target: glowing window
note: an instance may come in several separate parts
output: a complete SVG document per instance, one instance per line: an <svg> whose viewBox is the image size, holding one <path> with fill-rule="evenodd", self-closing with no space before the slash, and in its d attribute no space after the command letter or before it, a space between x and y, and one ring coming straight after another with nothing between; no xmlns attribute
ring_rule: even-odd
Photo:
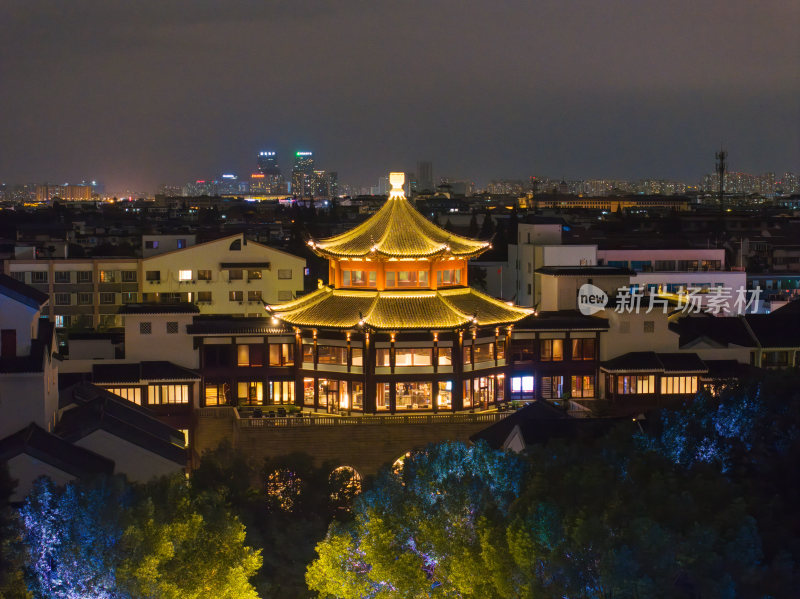
<svg viewBox="0 0 800 599"><path fill-rule="evenodd" d="M190 270L179 270L179 277L178 275L179 281L188 281L192 280L192 271Z"/></svg>

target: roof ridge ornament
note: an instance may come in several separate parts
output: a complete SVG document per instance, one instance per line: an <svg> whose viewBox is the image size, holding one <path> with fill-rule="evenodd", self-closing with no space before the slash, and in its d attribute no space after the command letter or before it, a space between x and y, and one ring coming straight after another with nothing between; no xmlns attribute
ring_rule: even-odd
<svg viewBox="0 0 800 599"><path fill-rule="evenodd" d="M389 181L392 187L389 193L389 200L396 199L405 199L405 193L403 187L405 180L405 172L390 172L389 177Z"/></svg>

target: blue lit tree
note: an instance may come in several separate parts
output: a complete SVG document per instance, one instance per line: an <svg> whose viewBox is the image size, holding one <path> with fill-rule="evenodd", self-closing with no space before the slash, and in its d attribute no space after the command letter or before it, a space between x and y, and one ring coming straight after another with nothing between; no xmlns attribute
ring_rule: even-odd
<svg viewBox="0 0 800 599"><path fill-rule="evenodd" d="M91 484L69 484L61 491L47 478L38 479L20 512L24 528L24 541L29 550L28 585L36 598L76 599L90 597L101 599L114 599L128 596L116 590L116 568L119 558L117 551L124 528L125 507L130 503L130 490L123 477L98 478Z"/></svg>
<svg viewBox="0 0 800 599"><path fill-rule="evenodd" d="M763 542L765 559L764 595L783 596L800 586L800 542L800 513L796 507L800 502L800 481L797 476L800 465L800 377L797 370L764 373L759 379L724 389L717 397L701 394L683 409L663 412L652 422L650 435L641 435L639 441L643 447L663 456L683 468L691 470L708 466L723 473L739 487L749 512L756 518Z"/></svg>
<svg viewBox="0 0 800 599"><path fill-rule="evenodd" d="M248 580L261 566L260 553L245 545L245 527L230 512L227 502L213 492L194 494L183 476L159 479L143 486L130 486L122 476L98 478L89 482L74 482L61 489L45 478L38 479L21 510L24 542L28 551L28 586L36 599L150 599L177 599L211 597L222 599L257 599L257 594Z"/></svg>
<svg viewBox="0 0 800 599"><path fill-rule="evenodd" d="M400 597L465 595L487 597L498 597L491 582L476 565L481 561L482 540L493 521L506 517L510 506L521 491L528 464L517 455L493 451L484 443L471 447L458 443L442 443L411 454L405 461L399 476L387 470L380 474L374 486L357 500L354 508L355 520L349 524L333 524L325 540L317 546L319 558L309 566L306 577L309 587L321 594L347 598L388 596Z"/></svg>
<svg viewBox="0 0 800 599"><path fill-rule="evenodd" d="M763 579L761 542L756 524L733 485L708 465L688 472L655 453L639 451L628 430L596 441L555 442L533 449L527 459L480 445L469 447L454 443L430 447L407 458L400 477L384 472L356 505L353 523L332 525L325 540L317 545L318 558L307 569L307 584L322 597L360 598L365 597L479 597L489 599L513 597L607 599L761 596L753 594Z"/></svg>
<svg viewBox="0 0 800 599"><path fill-rule="evenodd" d="M0 463L0 599L27 599L31 596L27 589L23 576L24 552L20 551L20 522L16 511L10 504L10 500L17 483L11 479L6 463Z"/></svg>

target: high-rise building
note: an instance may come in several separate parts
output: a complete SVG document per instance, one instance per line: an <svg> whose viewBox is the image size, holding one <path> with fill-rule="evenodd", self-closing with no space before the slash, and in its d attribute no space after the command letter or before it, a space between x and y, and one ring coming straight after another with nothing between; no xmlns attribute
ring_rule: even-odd
<svg viewBox="0 0 800 599"><path fill-rule="evenodd" d="M263 192L274 195L286 193L286 184L281 170L278 164L276 151L259 151L257 164L258 168L258 173L264 175L263 179L258 182L263 189Z"/></svg>
<svg viewBox="0 0 800 599"><path fill-rule="evenodd" d="M314 178L314 165L313 152L307 151L296 151L295 156L294 165L292 169L291 191L293 195L302 197L312 195L315 191L313 186Z"/></svg>
<svg viewBox="0 0 800 599"><path fill-rule="evenodd" d="M46 185L38 185L36 189L36 198L37 202L48 202L56 198L66 201L86 201L91 200L91 195L92 191L90 185L72 185L68 184L62 185Z"/></svg>
<svg viewBox="0 0 800 599"><path fill-rule="evenodd" d="M434 184L432 161L421 161L417 163L417 187L420 192L427 191L435 191Z"/></svg>
<svg viewBox="0 0 800 599"><path fill-rule="evenodd" d="M257 161L258 171L265 174L281 173L277 161L276 151L259 151Z"/></svg>
<svg viewBox="0 0 800 599"><path fill-rule="evenodd" d="M313 170L312 192L315 197L333 198L339 195L338 190L338 172L329 172L322 170Z"/></svg>
<svg viewBox="0 0 800 599"><path fill-rule="evenodd" d="M217 193L221 195L235 195L239 193L239 184L238 177L232 173L223 173L216 182L217 188Z"/></svg>
<svg viewBox="0 0 800 599"><path fill-rule="evenodd" d="M334 198L339 196L339 191L338 172L333 171L328 173L328 185L329 197Z"/></svg>

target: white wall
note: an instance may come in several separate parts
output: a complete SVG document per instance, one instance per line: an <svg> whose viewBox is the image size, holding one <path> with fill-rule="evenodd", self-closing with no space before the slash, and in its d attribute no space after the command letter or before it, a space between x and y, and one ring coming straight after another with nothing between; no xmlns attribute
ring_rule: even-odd
<svg viewBox="0 0 800 599"><path fill-rule="evenodd" d="M186 326L192 322L194 314L128 314L124 315L125 327L125 362L156 361L169 361L188 368L197 368L199 364L199 352L193 348L193 337L186 332ZM167 322L178 322L178 334L167 334ZM140 326L144 322L151 323L151 334L142 334Z"/></svg>
<svg viewBox="0 0 800 599"><path fill-rule="evenodd" d="M566 275L562 276L542 275L536 275L538 297L536 299L540 311L569 310L577 309L577 297L580 287L589 282L605 291L611 300L615 297L618 289L629 285L630 278L626 275L619 276L595 275Z"/></svg>
<svg viewBox="0 0 800 599"><path fill-rule="evenodd" d="M64 485L75 479L73 475L58 469L31 456L23 453L8 460L8 467L11 478L17 481L17 486L10 499L13 503L23 501L32 488L34 481L42 476L47 476L58 486Z"/></svg>
<svg viewBox="0 0 800 599"><path fill-rule="evenodd" d="M52 381L54 377L40 373L0 373L0 439L18 431L33 422L49 431L53 428L54 415L57 408L57 385ZM53 395L55 395L55 408L53 404ZM47 378L51 379L49 385Z"/></svg>
<svg viewBox="0 0 800 599"><path fill-rule="evenodd" d="M291 300L301 294L304 288L304 276L305 260L287 253L250 241L245 242L242 234L196 245L192 247L143 259L142 264L143 277L141 288L143 293L192 293L192 301L196 301L198 292L211 292L212 302L199 304L200 312L212 314L264 315L263 303L256 300L248 301L248 291L260 291L265 302L273 304ZM242 280L229 280L229 269L221 269L221 263L249 263L270 263L270 268L261 268L262 278L248 282L246 271ZM159 271L161 279L158 283L146 280L146 271ZM197 270L211 270L211 281L198 280ZM243 302L229 300L230 291L243 291ZM191 281L179 281L180 270L192 270ZM278 271L291 270L291 278L279 278ZM231 244L238 238L241 244L241 250L230 250Z"/></svg>
<svg viewBox="0 0 800 599"><path fill-rule="evenodd" d="M69 344L69 356L70 360L90 360L95 359L106 360L115 359L115 347L110 339L70 339Z"/></svg>
<svg viewBox="0 0 800 599"><path fill-rule="evenodd" d="M115 462L115 473L125 474L129 480L136 482L146 482L155 477L183 472L183 467L169 460L113 435L103 430L97 430L77 441L75 445L88 449L110 459Z"/></svg>
<svg viewBox="0 0 800 599"><path fill-rule="evenodd" d="M609 330L603 334L601 345L600 361L605 361L632 352L651 351L665 353L679 352L679 335L668 329L669 317L664 314L661 307L655 307L648 315L645 308L638 313L634 312L617 313L612 309L606 309L596 315L600 317L607 318L609 322ZM645 322L653 322L653 332L645 332Z"/></svg>
<svg viewBox="0 0 800 599"><path fill-rule="evenodd" d="M612 249L598 250L597 257L603 260L606 265L611 261L631 261L684 260L720 260L723 270L725 266L725 250L716 248L690 248L686 249Z"/></svg>
<svg viewBox="0 0 800 599"><path fill-rule="evenodd" d="M182 248L178 248L178 241L183 240L184 244L183 248L194 246L196 242L196 235L190 234L181 234L179 235L143 235L141 248L143 258L174 251ZM156 242L159 247L149 248L147 247L147 242Z"/></svg>
<svg viewBox="0 0 800 599"><path fill-rule="evenodd" d="M38 329L39 310L0 294L0 329L16 329L16 356L24 356L29 355L31 346L31 339L36 337ZM5 357L0 354L0 358Z"/></svg>
<svg viewBox="0 0 800 599"><path fill-rule="evenodd" d="M595 266L597 263L597 245L541 245L536 247L535 254L535 267L538 268L548 266Z"/></svg>
<svg viewBox="0 0 800 599"><path fill-rule="evenodd" d="M538 224L518 223L518 234L517 243L521 245L524 244L532 244L539 245L543 244L550 245L556 245L561 243L561 225L557 223L553 224Z"/></svg>

